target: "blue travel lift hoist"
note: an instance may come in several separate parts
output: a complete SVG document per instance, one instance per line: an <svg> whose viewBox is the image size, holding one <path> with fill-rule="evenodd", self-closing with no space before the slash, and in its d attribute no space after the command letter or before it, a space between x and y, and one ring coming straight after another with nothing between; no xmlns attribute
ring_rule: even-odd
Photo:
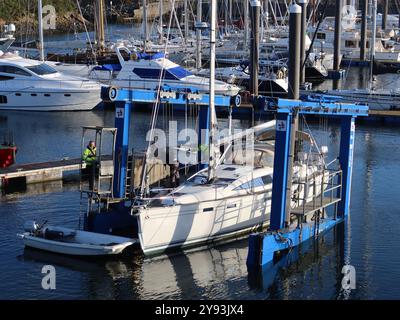
<svg viewBox="0 0 400 320"><path fill-rule="evenodd" d="M99 210L90 216L90 223L88 223L89 209L86 213L84 221L84 228L89 231L103 233L109 233L135 226L136 220L131 213L131 206L126 196L127 192L127 187L126 183L127 179L129 148L129 134L131 123L131 112L137 104L153 104L157 102L161 104L169 104L175 107L198 106L198 120L199 144L201 144L201 133L204 129L208 134L209 128L210 109L209 106L209 94L199 93L196 89L188 88L183 89L168 87L161 87L159 92L156 90L138 90L110 87L103 87L101 96L104 101L111 101L115 103L115 126L116 132L114 156L114 176L110 202L110 205L107 205L106 210ZM233 97L220 95L215 95L215 106L219 108L224 108L230 112L232 108L240 106L241 98L239 95ZM96 199L92 192L91 199ZM208 141L207 135L206 137L204 141ZM199 161L201 155L199 150Z"/></svg>
<svg viewBox="0 0 400 320"><path fill-rule="evenodd" d="M258 104L267 111L276 112L276 132L274 166L270 225L268 231L251 234L249 238L249 248L247 260L248 267L252 268L265 267L274 263L275 253L291 249L342 222L349 213L355 132L355 118L359 116L368 116L368 107L364 105L341 103L335 103L333 98L328 97L319 99L311 97L304 97L306 101L285 99L271 100L264 98L259 98ZM293 163L296 121L297 115L315 115L323 117L332 117L339 118L341 127L340 149L338 158L341 170L341 188L337 190L337 198L328 197L327 201L322 201L319 210L323 210L330 205L337 204L337 211L333 217L323 217L317 221L298 220L291 222L290 216L291 212L290 206L291 178L291 163ZM307 215L304 209L299 215ZM314 205L311 210L316 210ZM322 200L324 196L322 192L321 198ZM307 204L303 205L307 209Z"/></svg>

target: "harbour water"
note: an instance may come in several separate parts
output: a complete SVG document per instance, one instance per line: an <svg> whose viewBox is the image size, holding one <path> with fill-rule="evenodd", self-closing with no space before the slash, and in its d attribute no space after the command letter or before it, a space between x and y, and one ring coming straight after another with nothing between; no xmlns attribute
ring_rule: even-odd
<svg viewBox="0 0 400 320"><path fill-rule="evenodd" d="M107 260L79 259L26 249L16 237L26 220L49 221L53 224L76 228L78 224L79 202L78 184L74 182L55 182L28 186L28 190L2 195L0 201L0 299L7 299L245 299L400 299L400 276L398 269L400 258L396 253L400 242L399 208L396 202L399 192L400 168L399 127L357 125L350 216L345 229L340 227L323 235L314 243L309 243L292 254L279 271L269 270L259 273L247 269L246 262L248 242L244 240L199 251L146 259L137 251L120 258ZM87 112L57 113L0 112L0 131L13 129L18 151L17 158L19 163L34 162L79 157L80 149L81 125L113 126L114 112L100 110ZM329 123L328 133L317 123L312 123L311 128L319 143L327 144L332 154L337 154L339 129L335 123ZM134 113L132 117L131 138L139 149L144 148L145 134L148 128L150 113ZM347 291L341 290L342 268L345 263L356 267L356 290ZM43 275L41 271L44 265L53 265L56 269L56 290L42 290L41 283ZM357 69L352 69L346 86L357 87L363 76ZM248 126L248 120L235 120L234 125L239 128ZM381 76L378 81L397 81L392 75L383 80ZM184 116L174 116L183 126Z"/></svg>
<svg viewBox="0 0 400 320"><path fill-rule="evenodd" d="M351 211L348 221L323 235L316 241L307 243L291 253L281 264L282 269L249 270L246 265L248 241L243 240L195 252L179 253L147 259L138 250L121 257L110 259L79 259L24 248L22 242L15 235L22 231L25 220L48 221L52 224L74 228L78 226L80 199L77 182L71 181L60 181L30 185L24 190L0 195L0 299L400 299L400 257L397 253L400 241L400 211L396 200L399 194L400 168L400 126L357 125L352 188ZM18 164L80 157L81 126L114 126L114 112L102 110L84 112L58 113L0 112L0 133L12 130L18 150L17 156ZM149 127L150 113L133 112L130 138L136 150L144 150L146 133ZM319 144L327 144L331 154L338 154L339 129L336 123L330 123L326 131L317 122L309 125ZM368 69L350 68L346 79L339 82L337 88L363 88L367 87ZM41 284L43 276L41 272L43 265L53 265L56 270L56 290L43 290ZM342 268L345 264L354 266L356 273L356 289L347 291L342 289ZM379 88L399 88L400 81L397 75L379 75L373 86ZM124 38L133 29L114 25L110 31L114 38ZM234 127L245 128L249 126L249 120L234 120ZM331 80L313 87L320 89L330 89L333 85ZM184 126L184 116L175 115L173 120L177 120L180 127ZM59 40L58 35L48 40ZM219 119L223 126L226 119Z"/></svg>

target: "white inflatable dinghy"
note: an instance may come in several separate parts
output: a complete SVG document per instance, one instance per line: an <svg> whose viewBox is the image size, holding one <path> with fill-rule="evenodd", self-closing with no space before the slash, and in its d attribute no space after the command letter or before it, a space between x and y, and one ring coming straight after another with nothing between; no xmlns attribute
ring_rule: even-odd
<svg viewBox="0 0 400 320"><path fill-rule="evenodd" d="M137 242L137 240L119 236L109 235L53 226L48 226L44 227L44 224L40 225L33 221L28 221L24 226L25 232L17 235L24 241L25 246L57 253L69 255L86 256L116 255L121 253L127 247Z"/></svg>

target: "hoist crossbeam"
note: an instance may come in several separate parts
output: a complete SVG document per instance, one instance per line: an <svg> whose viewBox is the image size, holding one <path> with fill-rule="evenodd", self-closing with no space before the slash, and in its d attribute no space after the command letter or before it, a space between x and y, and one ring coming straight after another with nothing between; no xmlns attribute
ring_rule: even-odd
<svg viewBox="0 0 400 320"><path fill-rule="evenodd" d="M160 88L160 91L154 90L115 88L117 87L106 87L102 88L102 99L107 101L118 102L143 103L153 103L157 102L168 103L176 105L183 105L190 104L205 105L209 104L209 94L200 93L196 88L173 88L164 86ZM233 96L215 95L215 105L221 107L239 106L241 102L240 96Z"/></svg>
<svg viewBox="0 0 400 320"><path fill-rule="evenodd" d="M353 104L336 102L332 99L324 99L316 100L318 99L308 97L312 101L281 99L270 99L263 97L261 97L258 103L264 106L264 110L279 113L291 113L295 111L301 114L329 116L352 116L356 117L361 116L368 116L368 106L359 104Z"/></svg>

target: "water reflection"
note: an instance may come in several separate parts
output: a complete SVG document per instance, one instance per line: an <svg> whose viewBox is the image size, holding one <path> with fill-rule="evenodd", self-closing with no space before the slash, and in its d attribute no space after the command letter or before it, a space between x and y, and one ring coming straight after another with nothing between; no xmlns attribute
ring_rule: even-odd
<svg viewBox="0 0 400 320"><path fill-rule="evenodd" d="M210 298L215 299L225 297L233 297L247 289L245 285L245 278L247 275L246 263L247 253L247 241L242 241L237 244L229 246L225 245L204 250L159 257L152 259L145 259L141 268L142 280L144 290L141 294L140 299L158 298L189 299L199 299ZM239 285L233 285L239 283Z"/></svg>
<svg viewBox="0 0 400 320"><path fill-rule="evenodd" d="M22 255L16 257L20 261L43 265L53 265L56 269L58 289L64 290L71 285L79 287L79 291L85 292L88 299L122 299L126 298L131 299L136 297L130 294L135 283L132 278L134 274L130 257L126 255L118 258L109 257L105 258L93 257L88 257L84 258L57 254L40 250L29 248L25 248ZM75 277L70 279L58 278L60 269L67 269L74 272L74 275L82 275L81 279ZM65 292L67 299L76 298L75 296L68 296L69 292Z"/></svg>
<svg viewBox="0 0 400 320"><path fill-rule="evenodd" d="M205 299L238 298L242 299L265 298L273 299L310 298L320 297L325 298L347 298L341 291L342 268L344 263L344 224L341 224L316 241L309 241L289 254L284 256L276 263L260 270L247 269L246 262L248 250L247 241L241 241L234 244L227 244L199 251L159 256L151 259L143 257L137 249L133 250L118 258L96 259L69 257L27 248L18 259L27 262L55 265L56 269L65 268L83 275L81 280L74 285L85 291L89 299ZM326 277L332 278L333 287L326 287Z"/></svg>
<svg viewBox="0 0 400 320"><path fill-rule="evenodd" d="M248 282L250 289L263 293L268 299L292 299L296 298L307 299L311 298L332 299L343 299L342 288L341 283L343 276L341 272L344 264L345 223L341 223L322 235L316 240L310 240L295 248L290 253L282 255L278 261L275 261L261 268L249 268L248 273ZM326 281L323 280L328 276L332 278L333 287L326 287Z"/></svg>
<svg viewBox="0 0 400 320"><path fill-rule="evenodd" d="M39 183L26 184L24 180L23 184L18 182L14 183L10 183L6 185L1 189L1 193L3 197L3 200L9 200L16 197L20 195L27 196L34 196L43 194L47 194L72 191L78 192L79 186L77 183L78 177L74 177L74 179L68 178L72 180L58 180Z"/></svg>

